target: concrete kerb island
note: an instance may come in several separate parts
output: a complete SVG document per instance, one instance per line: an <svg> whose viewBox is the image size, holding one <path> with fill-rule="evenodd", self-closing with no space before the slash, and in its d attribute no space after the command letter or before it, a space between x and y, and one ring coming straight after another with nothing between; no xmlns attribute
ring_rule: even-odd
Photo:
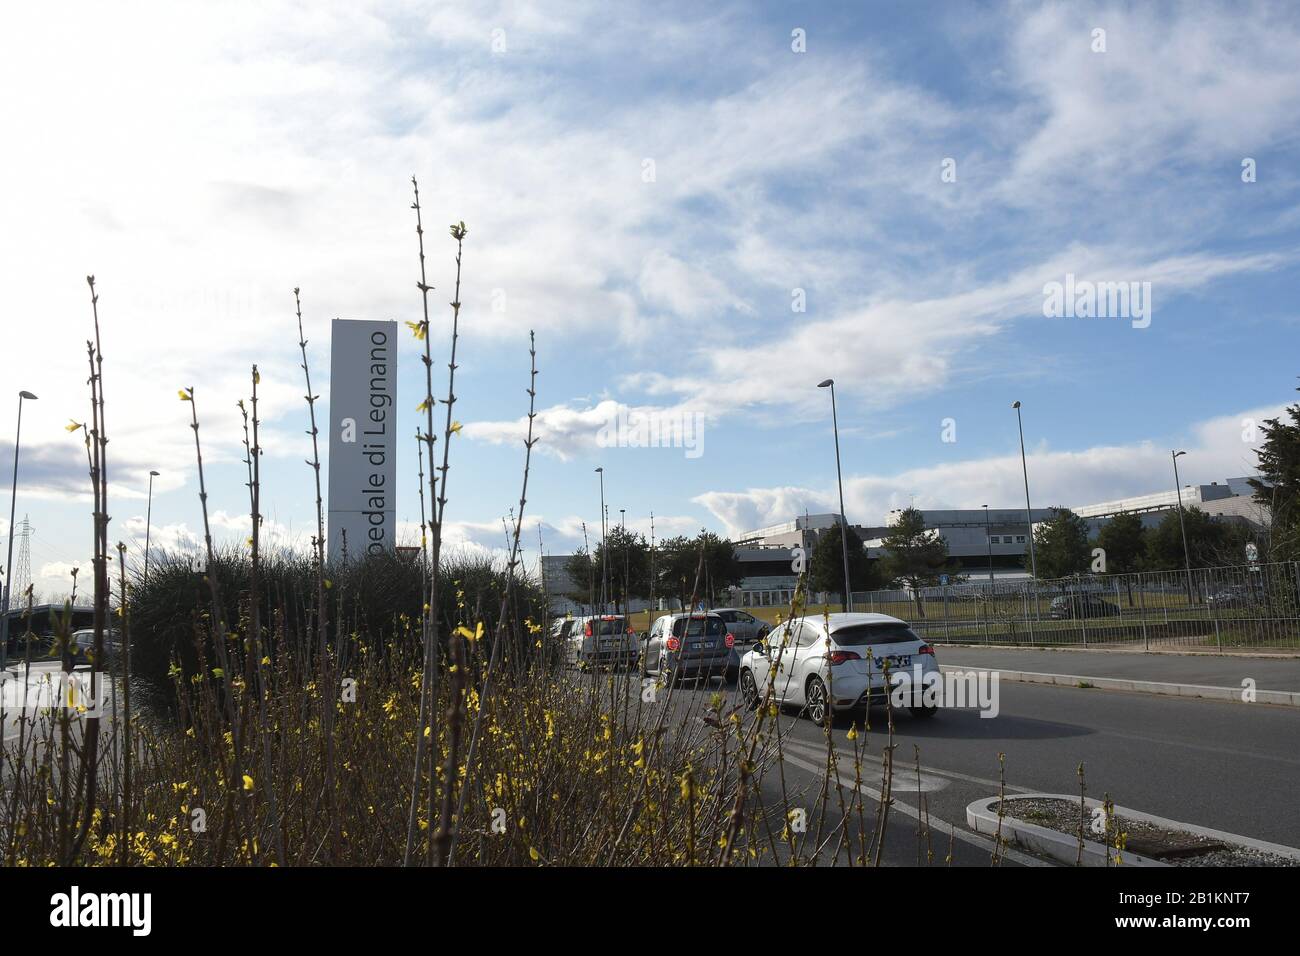
<svg viewBox="0 0 1300 956"><path fill-rule="evenodd" d="M1069 865L1076 865L1080 859L1078 836L1030 823L1004 812L1000 824L1002 840L1007 843ZM1300 849L1272 843L1140 812L1116 805L1112 807L1115 816L1164 828L1198 835L1230 845L1273 854L1300 862ZM976 833L994 836L999 832L997 804L1001 801L1012 807L1016 801L1037 800L1059 800L1077 804L1081 801L1078 795L1043 793L1019 794L981 798L969 804L966 811L967 823ZM1116 866L1114 848L1085 838L1081 865L1093 867ZM1123 866L1168 867L1172 864L1124 850L1120 855ZM1090 810L1102 806L1102 801L1088 797L1083 801Z"/></svg>
<svg viewBox="0 0 1300 956"><path fill-rule="evenodd" d="M1172 683L1081 675L1070 675L1010 670L994 667L979 668L967 665L940 665L940 670L964 673L974 670L996 671L1002 680L1030 683L1147 693L1168 696L1197 698L1244 703L1242 689L1233 687ZM1253 702L1286 706L1300 706L1300 692L1255 689Z"/></svg>

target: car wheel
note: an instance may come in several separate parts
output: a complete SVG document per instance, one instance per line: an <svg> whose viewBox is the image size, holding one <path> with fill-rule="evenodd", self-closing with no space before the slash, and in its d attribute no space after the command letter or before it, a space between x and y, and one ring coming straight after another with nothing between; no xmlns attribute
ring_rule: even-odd
<svg viewBox="0 0 1300 956"><path fill-rule="evenodd" d="M810 720L817 725L824 727L829 725L831 713L832 713L827 694L826 687L819 677L814 676L809 681L807 688L805 710Z"/></svg>
<svg viewBox="0 0 1300 956"><path fill-rule="evenodd" d="M739 683L741 698L746 709L752 711L756 709L760 702L759 695L752 672L746 669L739 675Z"/></svg>
<svg viewBox="0 0 1300 956"><path fill-rule="evenodd" d="M938 712L938 705L923 705L921 706L913 706L909 708L912 715L919 718L933 718Z"/></svg>

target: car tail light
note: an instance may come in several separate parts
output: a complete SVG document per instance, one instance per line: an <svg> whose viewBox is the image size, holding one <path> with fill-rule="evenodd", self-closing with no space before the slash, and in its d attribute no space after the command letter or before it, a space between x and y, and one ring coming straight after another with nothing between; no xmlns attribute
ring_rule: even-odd
<svg viewBox="0 0 1300 956"><path fill-rule="evenodd" d="M829 653L829 658L831 665L837 665L849 661L861 659L860 655L855 651L836 650Z"/></svg>
<svg viewBox="0 0 1300 956"><path fill-rule="evenodd" d="M935 651L933 646L928 644L923 644L919 651L919 654L926 655L935 656Z"/></svg>
<svg viewBox="0 0 1300 956"><path fill-rule="evenodd" d="M734 647L735 643L735 638L732 633L728 632L725 637L724 641L726 647L730 648Z"/></svg>
<svg viewBox="0 0 1300 956"><path fill-rule="evenodd" d="M592 626L588 623L584 628L584 636L589 637L593 636L593 631Z"/></svg>
<svg viewBox="0 0 1300 956"><path fill-rule="evenodd" d="M676 637L669 637L666 642L667 648L670 652L674 652L678 651L681 645L679 639Z"/></svg>

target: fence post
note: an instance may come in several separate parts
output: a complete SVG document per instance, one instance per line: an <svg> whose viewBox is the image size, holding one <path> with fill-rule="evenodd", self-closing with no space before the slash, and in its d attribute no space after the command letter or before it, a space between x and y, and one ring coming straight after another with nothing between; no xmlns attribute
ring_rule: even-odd
<svg viewBox="0 0 1300 956"><path fill-rule="evenodd" d="M1033 625L1033 616L1029 614L1028 602L1029 596L1029 590L1022 591L1025 601L1024 605L1025 609L1025 615L1029 631L1029 643L1032 645L1036 643ZM1037 596L1035 592L1034 598L1036 610Z"/></svg>
<svg viewBox="0 0 1300 956"><path fill-rule="evenodd" d="M1149 652L1149 637L1145 612L1145 589L1141 577L1139 577L1139 587L1138 592L1139 598L1141 627L1144 646L1144 650Z"/></svg>
<svg viewBox="0 0 1300 956"><path fill-rule="evenodd" d="M948 586L944 585L942 591L944 614L944 627L945 641L950 640L949 631L949 613L948 590Z"/></svg>
<svg viewBox="0 0 1300 956"><path fill-rule="evenodd" d="M1214 625L1216 641L1216 649L1221 655L1222 651L1222 641L1218 616L1215 607L1210 604L1208 599L1209 595L1209 589L1206 581L1207 573L1203 571L1202 578L1202 593L1205 594L1205 601L1207 608L1207 612L1212 618Z"/></svg>

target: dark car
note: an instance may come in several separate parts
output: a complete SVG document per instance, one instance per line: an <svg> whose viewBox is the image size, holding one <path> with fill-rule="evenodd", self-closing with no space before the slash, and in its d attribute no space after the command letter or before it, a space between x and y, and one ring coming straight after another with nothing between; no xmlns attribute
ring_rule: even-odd
<svg viewBox="0 0 1300 956"><path fill-rule="evenodd" d="M1054 597L1050 605L1049 616L1055 620L1119 616L1121 612L1119 607L1095 594L1084 592Z"/></svg>
<svg viewBox="0 0 1300 956"><path fill-rule="evenodd" d="M1220 609L1225 608L1243 608L1260 603L1259 595L1251 588L1239 585L1224 587L1206 597L1206 603L1212 608Z"/></svg>

